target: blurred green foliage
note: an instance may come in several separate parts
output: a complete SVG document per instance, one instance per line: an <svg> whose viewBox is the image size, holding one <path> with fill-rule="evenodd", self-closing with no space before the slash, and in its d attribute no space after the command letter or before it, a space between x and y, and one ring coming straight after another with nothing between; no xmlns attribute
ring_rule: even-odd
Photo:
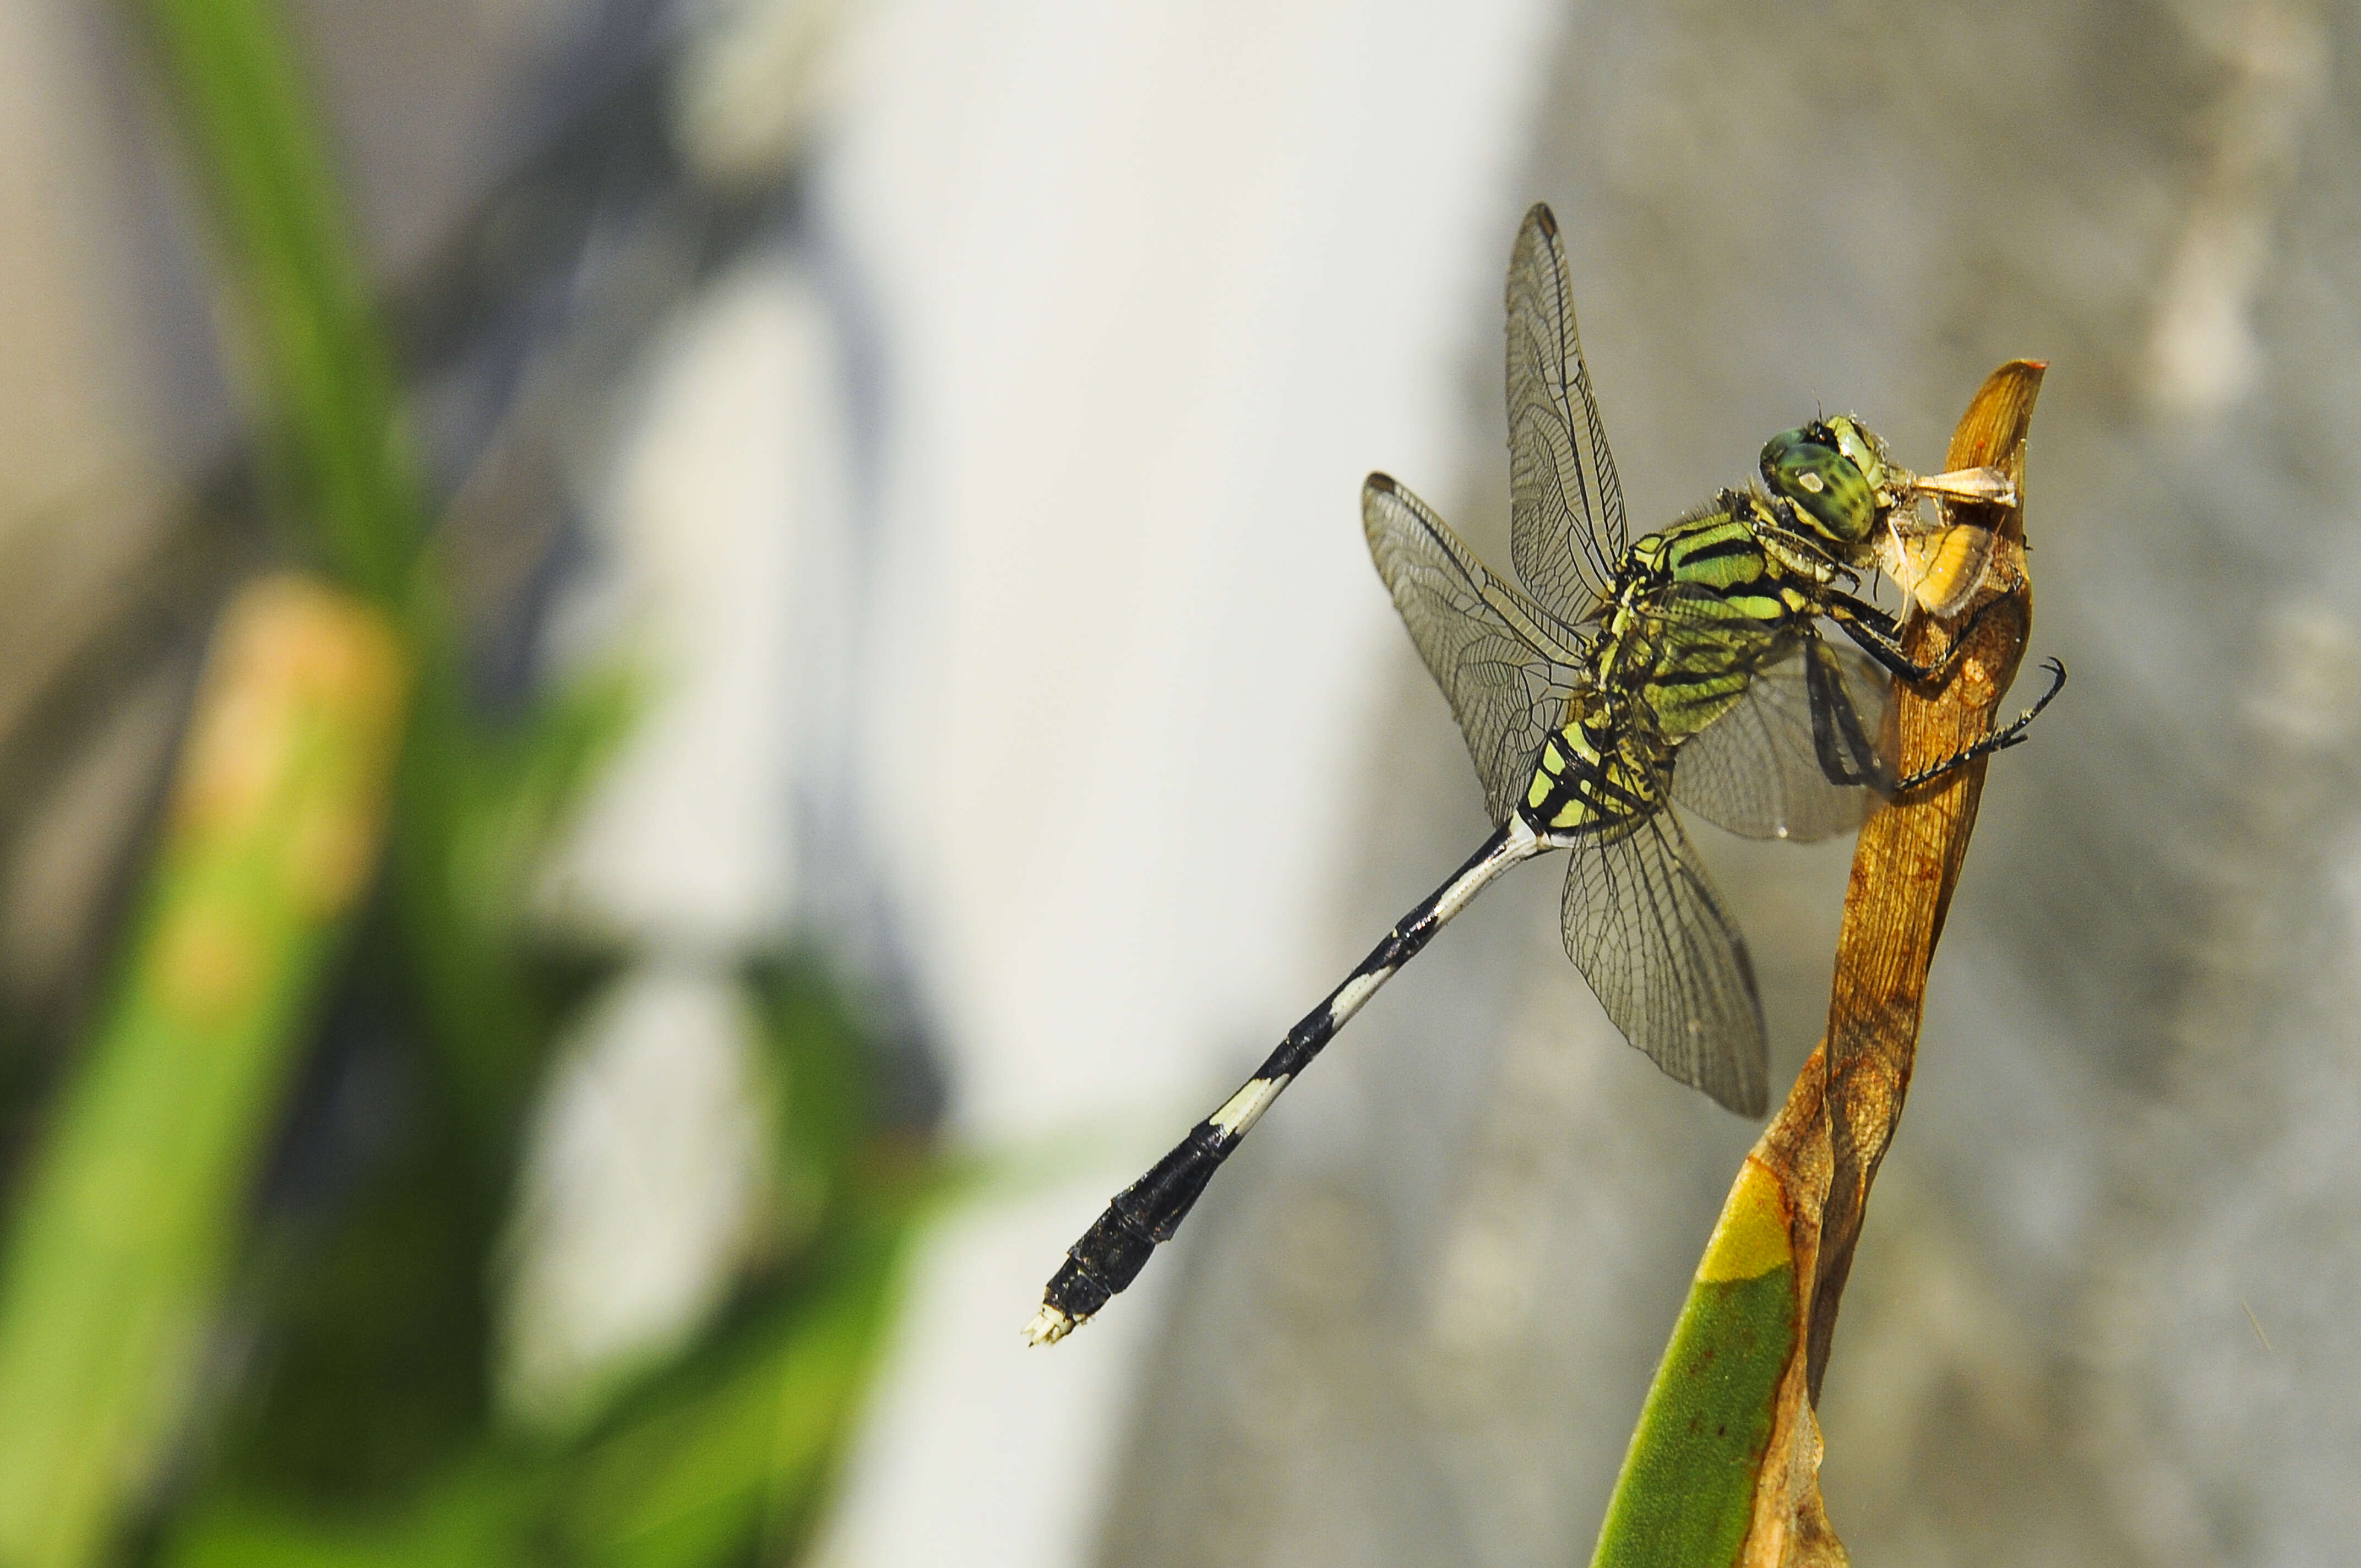
<svg viewBox="0 0 2361 1568"><path fill-rule="evenodd" d="M822 1192L819 1223L802 1247L756 1275L711 1332L628 1390L585 1429L550 1439L519 1431L486 1417L484 1329L464 1332L420 1297L454 1288L450 1276L404 1275L419 1259L417 1210L436 1190L413 1179L385 1182L380 1212L340 1229L338 1251L291 1298L290 1362L262 1379L213 1448L211 1475L171 1522L161 1560L181 1568L228 1563L608 1563L655 1568L789 1558L811 1523L890 1322L898 1263L933 1189L921 1146L875 1131L863 1088L862 1034L827 979L809 963L763 965L748 974L774 1070L795 1088L777 1126L778 1159L809 1170ZM472 1350L469 1363L435 1368L433 1356ZM362 1301L374 1284L397 1293L392 1305ZM461 1275L480 1287L484 1258Z"/></svg>
<svg viewBox="0 0 2361 1568"><path fill-rule="evenodd" d="M173 1391L208 1316L257 1142L267 1135L335 925L362 890L373 852L406 678L390 625L366 604L304 579L280 576L242 591L218 630L147 898L82 1071L72 1082L20 1206L0 1299L0 1558L44 1563L84 1561L95 1549L122 1475L165 1446L176 1409Z"/></svg>
<svg viewBox="0 0 2361 1568"><path fill-rule="evenodd" d="M126 928L114 986L20 1172L0 1279L0 1365L104 1373L21 1377L0 1399L0 1563L66 1567L124 1555L176 1564L592 1563L686 1565L791 1558L810 1529L891 1321L899 1262L939 1184L925 1140L880 1109L877 1040L820 965L806 958L752 963L741 977L774 1088L772 1182L797 1201L712 1324L561 1434L504 1421L493 1395L498 1284L530 1108L562 1029L629 954L555 949L522 918L530 872L639 707L630 680L578 680L497 728L473 710L434 567L424 492L401 429L399 385L283 22L270 0L146 0L144 10L212 203L240 364L288 552L389 625L409 701L370 786L391 800L376 894L354 911L265 899L241 916L271 982L235 1020L197 1026L145 999L169 922L152 916ZM289 1105L338 1093L368 1065L381 1128L359 1137L314 1103L298 1122L324 1149L285 1139ZM159 853L141 907L170 911L213 872Z"/></svg>

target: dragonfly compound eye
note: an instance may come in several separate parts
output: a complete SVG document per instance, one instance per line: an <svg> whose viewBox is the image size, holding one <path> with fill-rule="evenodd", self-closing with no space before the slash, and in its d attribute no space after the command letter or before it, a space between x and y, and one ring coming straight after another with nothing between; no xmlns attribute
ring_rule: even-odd
<svg viewBox="0 0 2361 1568"><path fill-rule="evenodd" d="M1832 441L1813 438L1828 434L1826 425L1787 432L1773 438L1763 450L1759 466L1764 479L1774 493L1795 504L1814 529L1838 544L1859 544L1870 539L1877 517L1877 498L1872 479Z"/></svg>

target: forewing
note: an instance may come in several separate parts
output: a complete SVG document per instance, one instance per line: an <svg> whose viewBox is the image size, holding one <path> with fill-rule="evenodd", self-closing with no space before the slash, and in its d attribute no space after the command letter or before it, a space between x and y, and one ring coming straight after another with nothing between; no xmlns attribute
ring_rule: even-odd
<svg viewBox="0 0 2361 1568"><path fill-rule="evenodd" d="M1767 1045L1756 983L1742 939L1671 809L1647 815L1620 839L1583 840L1574 844L1561 910L1565 948L1619 1029L1665 1072L1744 1116L1761 1115L1767 1103Z"/></svg>
<svg viewBox="0 0 2361 1568"><path fill-rule="evenodd" d="M1872 785L1893 778L1886 720L1892 688L1883 671L1863 653L1812 636L1803 640L1786 656L1757 674L1737 704L1682 745L1675 765L1672 790L1675 800L1718 826L1749 838L1817 840L1851 830L1864 820L1878 798ZM1820 663L1820 711L1816 713L1811 661Z"/></svg>
<svg viewBox="0 0 2361 1568"><path fill-rule="evenodd" d="M1504 822L1529 785L1543 738L1564 721L1568 700L1581 680L1579 638L1509 584L1491 574L1459 538L1415 496L1385 475L1374 474L1364 487L1364 521L1371 554L1421 654L1451 706L1470 751L1494 822Z"/></svg>
<svg viewBox="0 0 2361 1568"><path fill-rule="evenodd" d="M1568 270L1554 220L1545 204L1535 204L1521 227L1507 279L1507 394L1511 469L1511 544L1515 568L1536 598L1564 620L1584 620L1592 602L1604 598L1628 543L1622 496L1579 345Z"/></svg>

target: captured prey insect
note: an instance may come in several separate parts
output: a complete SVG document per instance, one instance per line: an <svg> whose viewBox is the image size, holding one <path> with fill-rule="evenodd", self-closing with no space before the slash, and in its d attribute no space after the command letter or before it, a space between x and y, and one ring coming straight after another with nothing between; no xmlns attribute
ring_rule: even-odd
<svg viewBox="0 0 2361 1568"><path fill-rule="evenodd" d="M1664 1071L1747 1116L1766 1107L1765 1029L1747 948L1670 804L1745 836L1816 839L1857 827L1875 799L1909 791L2020 740L2066 678L2053 661L2050 689L2017 719L1935 766L1897 777L1885 731L1892 681L1938 679L1953 655L1922 665L1903 652L1900 622L1852 591L1882 562L1924 611L1951 615L1971 599L1993 556L1984 531L1918 521L1922 499L2014 503L2009 480L1991 467L1920 477L1889 461L1879 440L1851 417L1827 418L1772 438L1759 456L1763 488L1729 489L1665 529L1630 542L1619 483L1579 347L1563 247L1551 213L1536 204L1520 229L1506 283L1512 555L1523 589L1494 575L1424 503L1381 473L1363 491L1364 527L1378 569L1467 740L1497 829L1456 873L1410 913L1283 1041L1245 1085L1109 1207L1069 1252L1026 1333L1037 1344L1060 1340L1133 1280L1157 1245L1172 1235L1219 1165L1345 1022L1490 881L1514 864L1555 849L1572 851L1561 907L1564 944L1617 1027Z"/></svg>

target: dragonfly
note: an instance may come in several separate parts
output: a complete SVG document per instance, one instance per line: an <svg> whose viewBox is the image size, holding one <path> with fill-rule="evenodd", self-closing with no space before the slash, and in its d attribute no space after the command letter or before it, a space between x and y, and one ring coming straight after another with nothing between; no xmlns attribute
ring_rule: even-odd
<svg viewBox="0 0 2361 1568"><path fill-rule="evenodd" d="M1747 837L1815 840L1856 828L1872 806L2020 742L2067 678L2053 659L2048 690L2012 722L1929 768L1898 774L1887 722L1894 682L1940 679L1966 637L1933 663L1916 663L1903 650L1904 621L1860 595L1865 574L1882 566L1908 596L1903 612L1952 615L1968 603L1993 559L1988 532L1921 516L1927 500L2015 503L2008 477L1989 466L1918 477L1892 461L1883 442L1853 417L1817 418L1765 444L1758 486L1728 489L1664 529L1633 541L1578 337L1564 246L1550 209L1537 203L1521 224L1507 277L1507 391L1511 472L1511 555L1520 585L1490 571L1433 510L1389 476L1372 473L1363 489L1364 527L1377 568L1466 738L1496 829L1459 870L1396 925L1226 1101L1110 1205L1071 1249L1025 1334L1035 1344L1058 1342L1127 1286L1187 1215L1216 1169L1344 1025L1485 887L1512 866L1554 850L1570 852L1560 912L1565 948L1619 1030L1666 1073L1744 1116L1762 1115L1768 1099L1768 1045L1754 973L1741 933L1672 806Z"/></svg>

